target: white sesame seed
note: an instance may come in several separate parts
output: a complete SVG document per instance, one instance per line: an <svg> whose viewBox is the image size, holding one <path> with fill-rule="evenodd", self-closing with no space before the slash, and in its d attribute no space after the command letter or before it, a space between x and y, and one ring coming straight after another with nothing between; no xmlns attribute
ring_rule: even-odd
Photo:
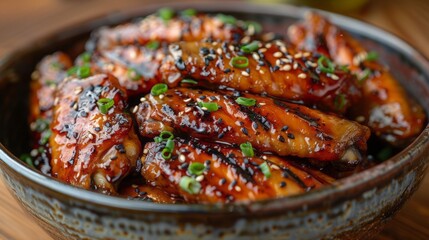
<svg viewBox="0 0 429 240"><path fill-rule="evenodd" d="M159 100L160 98L161 100L166 96L164 94L160 94L159 96Z"/></svg>
<svg viewBox="0 0 429 240"><path fill-rule="evenodd" d="M247 32L249 35L254 35L255 33L255 28L251 23L248 27Z"/></svg>
<svg viewBox="0 0 429 240"><path fill-rule="evenodd" d="M291 69L291 65L287 64L283 66L282 66L280 70L285 71L290 71Z"/></svg>
<svg viewBox="0 0 429 240"><path fill-rule="evenodd" d="M184 112L186 113L190 113L188 112L192 111L192 108L190 107L185 107L185 108Z"/></svg>
<svg viewBox="0 0 429 240"><path fill-rule="evenodd" d="M304 79L308 76L304 73L300 73L298 76L298 78Z"/></svg>
<svg viewBox="0 0 429 240"><path fill-rule="evenodd" d="M264 72L261 68L259 71L260 74L264 74Z"/></svg>
<svg viewBox="0 0 429 240"><path fill-rule="evenodd" d="M275 36L276 35L272 32L268 32L270 33L267 33L262 36L262 40L264 41L268 41L272 40Z"/></svg>
<svg viewBox="0 0 429 240"><path fill-rule="evenodd" d="M263 53L267 51L267 49L265 48L260 48L258 51L261 53Z"/></svg>
<svg viewBox="0 0 429 240"><path fill-rule="evenodd" d="M257 72L258 71L262 68L258 65L256 67Z"/></svg>
<svg viewBox="0 0 429 240"><path fill-rule="evenodd" d="M252 53L252 56L255 60L259 60L260 58L260 57L257 53L253 52L255 53Z"/></svg>
<svg viewBox="0 0 429 240"><path fill-rule="evenodd" d="M309 57L311 54L308 52L304 52L303 55L305 57Z"/></svg>
<svg viewBox="0 0 429 240"><path fill-rule="evenodd" d="M186 103L187 103L191 101L193 99L190 98L188 98L183 101Z"/></svg>
<svg viewBox="0 0 429 240"><path fill-rule="evenodd" d="M276 52L272 55L275 57L279 58L283 56L284 55L280 52Z"/></svg>
<svg viewBox="0 0 429 240"><path fill-rule="evenodd" d="M137 113L138 109L139 111L139 106L137 105L133 108L132 113L136 114L134 113Z"/></svg>
<svg viewBox="0 0 429 240"><path fill-rule="evenodd" d="M30 156L35 157L37 156L38 152L38 150L36 149L32 149L30 153Z"/></svg>
<svg viewBox="0 0 429 240"><path fill-rule="evenodd" d="M208 110L207 107L201 107L202 110L207 111Z"/></svg>
<svg viewBox="0 0 429 240"><path fill-rule="evenodd" d="M230 51L234 51L234 46L233 45L229 45L228 48Z"/></svg>
<svg viewBox="0 0 429 240"><path fill-rule="evenodd" d="M249 42L250 41L250 37L248 36L246 36L242 38L241 43L245 44Z"/></svg>
<svg viewBox="0 0 429 240"><path fill-rule="evenodd" d="M267 156L263 155L265 156L262 156L262 159L267 160Z"/></svg>
<svg viewBox="0 0 429 240"><path fill-rule="evenodd" d="M265 48L269 48L273 45L271 43L267 43L266 45L265 43Z"/></svg>
<svg viewBox="0 0 429 240"><path fill-rule="evenodd" d="M204 180L204 175L199 175L201 176L198 176L194 179L198 182L200 182Z"/></svg>
<svg viewBox="0 0 429 240"><path fill-rule="evenodd" d="M261 106L265 106L267 104L264 102L260 102L259 105Z"/></svg>
<svg viewBox="0 0 429 240"><path fill-rule="evenodd" d="M146 148L145 148L143 152L145 154L147 154L149 150Z"/></svg>
<svg viewBox="0 0 429 240"><path fill-rule="evenodd" d="M73 109L76 110L78 109L78 105L76 101L73 106Z"/></svg>
<svg viewBox="0 0 429 240"><path fill-rule="evenodd" d="M54 105L58 105L59 103L59 99L57 96L54 100Z"/></svg>
<svg viewBox="0 0 429 240"><path fill-rule="evenodd" d="M315 63L311 61L307 61L306 64L314 68L317 67L317 63Z"/></svg>
<svg viewBox="0 0 429 240"><path fill-rule="evenodd" d="M223 52L221 48L217 48L216 51L218 55L222 55L223 53Z"/></svg>
<svg viewBox="0 0 429 240"><path fill-rule="evenodd" d="M296 70L298 67L298 63L296 61L293 65L293 69Z"/></svg>
<svg viewBox="0 0 429 240"><path fill-rule="evenodd" d="M245 71L243 71L240 73L244 76L249 76L249 73Z"/></svg>
<svg viewBox="0 0 429 240"><path fill-rule="evenodd" d="M336 81L340 79L339 78L337 75L333 74L332 73L330 77L332 77L330 78Z"/></svg>
<svg viewBox="0 0 429 240"><path fill-rule="evenodd" d="M282 61L286 63L291 63L291 60L287 58L281 58Z"/></svg>
<svg viewBox="0 0 429 240"><path fill-rule="evenodd" d="M92 140L94 137L94 136L92 133L88 133L88 138Z"/></svg>
<svg viewBox="0 0 429 240"><path fill-rule="evenodd" d="M145 102L147 99L145 97L141 97L143 98L140 98L140 102Z"/></svg>
<svg viewBox="0 0 429 240"><path fill-rule="evenodd" d="M281 46L280 49L280 51L284 52L282 53L287 53L287 48L285 46Z"/></svg>
<svg viewBox="0 0 429 240"><path fill-rule="evenodd" d="M237 192L240 192L241 191L241 187L240 186L236 186L234 187Z"/></svg>
<svg viewBox="0 0 429 240"><path fill-rule="evenodd" d="M275 165L271 165L271 168L275 170L279 170L280 169L279 166Z"/></svg>
<svg viewBox="0 0 429 240"><path fill-rule="evenodd" d="M300 53L296 53L294 56L294 58L302 58L303 55L302 52L298 52Z"/></svg>
<svg viewBox="0 0 429 240"><path fill-rule="evenodd" d="M178 160L179 158L179 162L183 163L183 161L184 163L186 159L185 155L181 154L180 153Z"/></svg>

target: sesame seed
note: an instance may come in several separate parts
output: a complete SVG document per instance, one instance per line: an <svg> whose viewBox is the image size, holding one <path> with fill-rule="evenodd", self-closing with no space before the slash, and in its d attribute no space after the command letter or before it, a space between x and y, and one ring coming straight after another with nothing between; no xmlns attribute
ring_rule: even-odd
<svg viewBox="0 0 429 240"><path fill-rule="evenodd" d="M276 165L274 165L274 164L270 166L272 170L273 169L276 170L280 170L280 167Z"/></svg>
<svg viewBox="0 0 429 240"><path fill-rule="evenodd" d="M94 140L94 137L92 133L89 133L88 136L88 138L92 140L93 138Z"/></svg>
<svg viewBox="0 0 429 240"><path fill-rule="evenodd" d="M83 88L81 87L76 87L74 91L75 96L76 95L80 94L83 90Z"/></svg>
<svg viewBox="0 0 429 240"><path fill-rule="evenodd" d="M192 108L190 107L185 107L185 108L184 112L186 113L190 113L188 112L192 111Z"/></svg>
<svg viewBox="0 0 429 240"><path fill-rule="evenodd" d="M183 163L183 161L184 163L186 159L185 155L181 154L179 156L179 162Z"/></svg>
<svg viewBox="0 0 429 240"><path fill-rule="evenodd" d="M261 68L259 71L260 74L264 74L264 72Z"/></svg>
<svg viewBox="0 0 429 240"><path fill-rule="evenodd" d="M209 110L205 107L201 107L202 110L206 111Z"/></svg>
<svg viewBox="0 0 429 240"><path fill-rule="evenodd" d="M265 156L262 156L262 159L267 160L267 156L263 155Z"/></svg>
<svg viewBox="0 0 429 240"><path fill-rule="evenodd" d="M226 179L224 178L223 178L219 180L219 185L222 185L226 183Z"/></svg>
<svg viewBox="0 0 429 240"><path fill-rule="evenodd" d="M253 51L252 56L255 60L259 60L260 58L260 57L255 51L254 53Z"/></svg>
<svg viewBox="0 0 429 240"><path fill-rule="evenodd" d="M289 139L295 139L295 137L292 133L288 133L287 135Z"/></svg>
<svg viewBox="0 0 429 240"><path fill-rule="evenodd" d="M30 154L32 157L36 157L38 153L38 150L36 149L32 149L30 153Z"/></svg>
<svg viewBox="0 0 429 240"><path fill-rule="evenodd" d="M317 63L312 62L310 61L306 61L306 63L309 67L310 66L314 68L317 67Z"/></svg>
<svg viewBox="0 0 429 240"><path fill-rule="evenodd" d="M140 102L143 102L147 100L145 97L141 97L143 98L140 98Z"/></svg>
<svg viewBox="0 0 429 240"><path fill-rule="evenodd" d="M267 51L267 49L265 48L260 48L258 51L258 52L263 53Z"/></svg>
<svg viewBox="0 0 429 240"><path fill-rule="evenodd" d="M143 152L145 154L147 154L149 150L145 148Z"/></svg>
<svg viewBox="0 0 429 240"><path fill-rule="evenodd" d="M288 130L289 128L289 127L285 125L285 127L284 125L281 129L282 132L283 130L283 132Z"/></svg>
<svg viewBox="0 0 429 240"><path fill-rule="evenodd" d="M281 183L280 181L280 187L283 188L286 186L286 182L282 181Z"/></svg>
<svg viewBox="0 0 429 240"><path fill-rule="evenodd" d="M188 98L183 101L186 103L187 103L191 101L193 99L190 98Z"/></svg>
<svg viewBox="0 0 429 240"><path fill-rule="evenodd" d="M308 52L304 52L302 55L305 57L309 57L311 54Z"/></svg>
<svg viewBox="0 0 429 240"><path fill-rule="evenodd" d="M259 105L261 106L265 106L267 104L264 102L260 102Z"/></svg>
<svg viewBox="0 0 429 240"><path fill-rule="evenodd" d="M294 58L302 58L303 55L302 52L300 52L296 54L295 53Z"/></svg>
<svg viewBox="0 0 429 240"><path fill-rule="evenodd" d="M296 61L293 65L293 69L296 70L298 67L298 63Z"/></svg>
<svg viewBox="0 0 429 240"><path fill-rule="evenodd" d="M278 51L279 52L276 52L272 55L275 57L279 58L283 56L283 54L282 53Z"/></svg>
<svg viewBox="0 0 429 240"><path fill-rule="evenodd" d="M287 52L287 48L285 46L281 46L280 48L280 52L281 50L284 54L285 53Z"/></svg>
<svg viewBox="0 0 429 240"><path fill-rule="evenodd" d="M161 100L166 96L164 94L160 94L159 97Z"/></svg>
<svg viewBox="0 0 429 240"><path fill-rule="evenodd" d="M222 55L223 52L221 48L217 48L216 51L218 55Z"/></svg>
<svg viewBox="0 0 429 240"><path fill-rule="evenodd" d="M298 78L304 79L308 76L304 73L300 73L298 76Z"/></svg>
<svg viewBox="0 0 429 240"><path fill-rule="evenodd" d="M240 73L244 76L250 76L248 72L244 71L243 71Z"/></svg>
<svg viewBox="0 0 429 240"><path fill-rule="evenodd" d="M234 46L233 45L229 45L228 47L230 51L234 51Z"/></svg>
<svg viewBox="0 0 429 240"><path fill-rule="evenodd" d="M240 186L235 186L235 188L234 189L238 192L242 191L241 190Z"/></svg>
<svg viewBox="0 0 429 240"><path fill-rule="evenodd" d="M330 78L336 81L340 79L339 78L337 75L333 74L331 74Z"/></svg>
<svg viewBox="0 0 429 240"><path fill-rule="evenodd" d="M281 142L285 142L285 138L283 136L279 135L278 138L279 141Z"/></svg>
<svg viewBox="0 0 429 240"><path fill-rule="evenodd" d="M285 65L280 68L281 71L290 71L292 67L288 64Z"/></svg>
<svg viewBox="0 0 429 240"><path fill-rule="evenodd" d="M139 106L137 105L133 108L132 113L136 114L135 113L139 110Z"/></svg>
<svg viewBox="0 0 429 240"><path fill-rule="evenodd" d="M245 44L249 42L250 41L250 37L248 36L246 36L242 38L241 43Z"/></svg>
<svg viewBox="0 0 429 240"><path fill-rule="evenodd" d="M269 48L273 45L271 43L267 43L266 45L265 43L265 48Z"/></svg>
<svg viewBox="0 0 429 240"><path fill-rule="evenodd" d="M200 182L204 180L204 175L201 175L197 177L194 179L198 182Z"/></svg>

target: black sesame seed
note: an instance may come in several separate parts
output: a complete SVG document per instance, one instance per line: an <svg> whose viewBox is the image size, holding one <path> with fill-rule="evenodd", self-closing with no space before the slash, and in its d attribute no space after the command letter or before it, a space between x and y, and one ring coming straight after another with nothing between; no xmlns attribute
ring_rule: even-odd
<svg viewBox="0 0 429 240"><path fill-rule="evenodd" d="M226 183L226 179L224 178L223 178L219 180L219 185L222 185Z"/></svg>
<svg viewBox="0 0 429 240"><path fill-rule="evenodd" d="M246 68L245 71L250 74L250 68Z"/></svg>
<svg viewBox="0 0 429 240"><path fill-rule="evenodd" d="M271 66L271 71L274 72L280 69L280 67L276 65L272 67Z"/></svg>
<svg viewBox="0 0 429 240"><path fill-rule="evenodd" d="M88 115L88 113L84 111L82 111L81 113L80 111L80 116L83 117L87 117Z"/></svg>
<svg viewBox="0 0 429 240"><path fill-rule="evenodd" d="M207 97L203 95L202 95L198 97L200 98L199 99L203 100Z"/></svg>
<svg viewBox="0 0 429 240"><path fill-rule="evenodd" d="M258 126L257 122L252 122L252 127L255 131L258 127Z"/></svg>
<svg viewBox="0 0 429 240"><path fill-rule="evenodd" d="M205 67L206 65L207 67L210 63L210 60L208 58L204 58Z"/></svg>
<svg viewBox="0 0 429 240"><path fill-rule="evenodd" d="M278 138L279 141L281 142L285 142L285 138L283 136L279 135Z"/></svg>
<svg viewBox="0 0 429 240"><path fill-rule="evenodd" d="M285 127L284 125L281 129L282 132L283 130L283 132L288 130L289 128L289 127L285 125Z"/></svg>
<svg viewBox="0 0 429 240"><path fill-rule="evenodd" d="M231 72L231 69L228 68L226 69L222 72L227 73Z"/></svg>
<svg viewBox="0 0 429 240"><path fill-rule="evenodd" d="M116 160L118 158L115 154L115 156L110 157L111 160Z"/></svg>
<svg viewBox="0 0 429 240"><path fill-rule="evenodd" d="M189 163L185 162L186 163L182 163L180 166L181 169L187 169L189 165Z"/></svg>
<svg viewBox="0 0 429 240"><path fill-rule="evenodd" d="M200 55L201 53L204 57L205 56L209 54L209 49L204 47L203 47L201 48L200 49Z"/></svg>
<svg viewBox="0 0 429 240"><path fill-rule="evenodd" d="M282 177L285 178L289 178L289 173L287 171L283 171L282 173Z"/></svg>
<svg viewBox="0 0 429 240"><path fill-rule="evenodd" d="M176 60L175 65L179 70L184 70L186 68L185 63L182 59L183 58L180 58Z"/></svg>
<svg viewBox="0 0 429 240"><path fill-rule="evenodd" d="M73 132L73 136L76 140L78 137L78 133L77 132Z"/></svg>
<svg viewBox="0 0 429 240"><path fill-rule="evenodd" d="M213 101L217 99L216 98L215 96L210 96L209 99Z"/></svg>
<svg viewBox="0 0 429 240"><path fill-rule="evenodd" d="M109 128L110 126L111 128L111 124L108 122L107 121L104 125Z"/></svg>
<svg viewBox="0 0 429 240"><path fill-rule="evenodd" d="M100 127L96 127L93 129L97 132L100 132L101 130L101 128Z"/></svg>
<svg viewBox="0 0 429 240"><path fill-rule="evenodd" d="M242 134L248 135L248 130L247 129L243 127L242 129L241 127L241 131L244 133Z"/></svg>
<svg viewBox="0 0 429 240"><path fill-rule="evenodd" d="M211 164L211 160L206 160L204 163L205 166L209 166Z"/></svg>
<svg viewBox="0 0 429 240"><path fill-rule="evenodd" d="M217 124L221 124L223 121L222 117L221 119L220 117L217 121Z"/></svg>
<svg viewBox="0 0 429 240"><path fill-rule="evenodd" d="M280 181L280 187L283 188L286 186L286 182L282 181L281 183Z"/></svg>
<svg viewBox="0 0 429 240"><path fill-rule="evenodd" d="M287 134L288 138L292 139L296 139L295 138L294 134L290 133Z"/></svg>
<svg viewBox="0 0 429 240"><path fill-rule="evenodd" d="M259 60L258 63L259 66L264 66L265 64L266 63L262 60Z"/></svg>

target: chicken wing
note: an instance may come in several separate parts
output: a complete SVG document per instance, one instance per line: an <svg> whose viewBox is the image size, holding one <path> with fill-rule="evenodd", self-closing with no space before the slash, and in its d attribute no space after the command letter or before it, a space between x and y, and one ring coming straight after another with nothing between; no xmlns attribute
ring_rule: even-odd
<svg viewBox="0 0 429 240"><path fill-rule="evenodd" d="M298 101L310 106L315 105L322 109L342 113L360 98L360 93L355 77L337 68L323 68L318 64L319 58L307 52L298 52L288 49L284 42L277 40L272 43L261 43L253 42L255 50L251 53L246 53L238 45L216 42L182 42L170 45L170 55L166 62L162 64L161 69L162 79L172 87L176 86L185 78L197 79L200 86L226 86L242 91L247 91L258 94L265 94L285 100Z"/></svg>
<svg viewBox="0 0 429 240"><path fill-rule="evenodd" d="M162 156L162 150L166 144L150 142L146 144L142 161L142 175L152 186L163 189L171 194L183 197L186 202L212 203L219 202L242 202L289 196L303 193L311 189L316 189L333 182L332 178L316 170L311 175L298 165L286 159L270 155L260 155L252 157L244 157L242 152L233 148L201 143L199 140L186 140L176 139L174 149L170 160L165 160ZM199 167L199 173L191 170L197 163Z"/></svg>
<svg viewBox="0 0 429 240"><path fill-rule="evenodd" d="M180 41L197 41L208 38L222 40L233 41L237 42L241 40L246 33L246 27L242 24L237 24L237 21L231 16L220 15L214 16L203 14L197 14L193 16L171 16L171 20L157 14L153 14L146 17L136 23L129 23L110 28L102 28L93 34L87 45L87 50L97 50L110 49L115 46L122 45L137 45L157 44L160 42L166 42L168 43ZM228 17L228 21L225 21L225 17Z"/></svg>
<svg viewBox="0 0 429 240"><path fill-rule="evenodd" d="M56 93L56 100L51 127L52 133L49 142L52 149L51 167L53 176L70 184L87 189L93 189L107 193L115 193L117 184L135 167L141 150L140 142L134 130L131 116L125 112L127 97L124 90L113 76L103 74L99 74L84 79L70 78L60 84Z"/></svg>
<svg viewBox="0 0 429 240"><path fill-rule="evenodd" d="M388 70L376 61L357 40L353 39L350 35L333 25L326 19L315 13L308 13L304 22L291 26L288 30L288 35L291 41L299 48L309 51L315 51L331 57L337 64L344 65L348 65L351 71L357 75L362 85L362 98L359 104L352 107L352 114L355 118L371 128L375 135L396 146L403 145L413 139L416 135L420 133L424 125L426 117L423 109L410 98L403 88L391 74Z"/></svg>
<svg viewBox="0 0 429 240"><path fill-rule="evenodd" d="M243 94L237 92L231 93L196 90L183 88L169 90L160 96L149 95L137 106L133 109L139 126L140 134L145 137L154 137L158 135L164 130L174 132L175 135L196 137L206 141L214 141L225 142L235 145L249 141L257 150L271 152L282 156L291 155L303 158L310 158L320 160L342 160L353 162L360 161L360 152L366 151L366 141L369 136L369 131L365 126L297 104L288 103L255 95ZM254 102L253 106L247 106L236 103L241 100Z"/></svg>

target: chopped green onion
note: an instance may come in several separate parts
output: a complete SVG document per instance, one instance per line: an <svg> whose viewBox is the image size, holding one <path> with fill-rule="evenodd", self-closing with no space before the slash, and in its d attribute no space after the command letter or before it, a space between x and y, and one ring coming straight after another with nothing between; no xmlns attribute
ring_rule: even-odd
<svg viewBox="0 0 429 240"><path fill-rule="evenodd" d="M165 21L167 21L173 18L174 14L174 11L170 8L162 8L158 10L159 17Z"/></svg>
<svg viewBox="0 0 429 240"><path fill-rule="evenodd" d="M258 50L259 46L259 41L254 41L250 43L245 45L240 48L244 53L251 53L257 50Z"/></svg>
<svg viewBox="0 0 429 240"><path fill-rule="evenodd" d="M370 61L374 61L378 59L378 54L376 52L372 51L370 52L368 52L366 57L365 60Z"/></svg>
<svg viewBox="0 0 429 240"><path fill-rule="evenodd" d="M49 139L52 134L52 131L50 129L46 129L48 130L43 131L40 138L39 143L42 145L46 145L44 144L48 143Z"/></svg>
<svg viewBox="0 0 429 240"><path fill-rule="evenodd" d="M86 65L84 66L78 67L78 68L76 72L77 76L80 78L86 78L90 76L91 72L90 66Z"/></svg>
<svg viewBox="0 0 429 240"><path fill-rule="evenodd" d="M197 194L201 189L201 185L199 182L192 178L188 176L183 176L180 180L179 186L185 191L191 194Z"/></svg>
<svg viewBox="0 0 429 240"><path fill-rule="evenodd" d="M383 161L388 159L389 158L393 155L393 149L390 147L388 146L383 148L377 153L376 158L377 156L377 160Z"/></svg>
<svg viewBox="0 0 429 240"><path fill-rule="evenodd" d="M136 81L140 80L142 76L138 73L136 69L132 68L130 68L129 70L128 68L127 75L132 81Z"/></svg>
<svg viewBox="0 0 429 240"><path fill-rule="evenodd" d="M192 79L184 79L180 82L182 83L191 84L196 84L194 85L198 84L198 82Z"/></svg>
<svg viewBox="0 0 429 240"><path fill-rule="evenodd" d="M175 147L174 141L172 139L168 139L166 143L165 149L168 149L171 153L174 149L174 145Z"/></svg>
<svg viewBox="0 0 429 240"><path fill-rule="evenodd" d="M235 101L239 104L245 106L249 106L247 107L254 106L256 104L256 100L254 99L242 97L238 97Z"/></svg>
<svg viewBox="0 0 429 240"><path fill-rule="evenodd" d="M148 42L145 46L147 48L151 50L155 50L159 48L160 43L157 41L152 41Z"/></svg>
<svg viewBox="0 0 429 240"><path fill-rule="evenodd" d="M97 103L99 109L102 114L107 114L109 109L114 106L114 100L112 99L106 98L102 98L98 100Z"/></svg>
<svg viewBox="0 0 429 240"><path fill-rule="evenodd" d="M194 9L186 9L180 12L181 17L182 16L185 17L191 17L196 15L197 13L198 12Z"/></svg>
<svg viewBox="0 0 429 240"><path fill-rule="evenodd" d="M83 53L78 57L85 63L89 63L91 59L91 54L89 52L85 52Z"/></svg>
<svg viewBox="0 0 429 240"><path fill-rule="evenodd" d="M166 160L170 159L172 154L172 151L168 150L170 149L164 148L161 153L161 156Z"/></svg>
<svg viewBox="0 0 429 240"><path fill-rule="evenodd" d="M236 18L230 15L220 14L219 13L216 17L222 22L225 24L228 24L233 25L237 22Z"/></svg>
<svg viewBox="0 0 429 240"><path fill-rule="evenodd" d="M59 62L53 62L51 65L51 67L57 70L61 69L65 66Z"/></svg>
<svg viewBox="0 0 429 240"><path fill-rule="evenodd" d="M73 75L77 73L78 67L76 66L74 66L70 68L67 70L67 75L69 76Z"/></svg>
<svg viewBox="0 0 429 240"><path fill-rule="evenodd" d="M196 176L200 175L204 172L205 168L204 164L197 162L193 162L195 163L191 163L188 168L189 173L193 174L194 175L198 175Z"/></svg>
<svg viewBox="0 0 429 240"><path fill-rule="evenodd" d="M252 21L247 21L245 22L246 26L246 28L249 32L249 29L253 28L254 29L254 33L258 34L262 32L262 27L258 22Z"/></svg>
<svg viewBox="0 0 429 240"><path fill-rule="evenodd" d="M162 83L157 83L159 84L155 84L152 88L151 91L151 95L156 96L157 96L164 93L168 90L168 86L167 85Z"/></svg>
<svg viewBox="0 0 429 240"><path fill-rule="evenodd" d="M174 137L173 133L172 133L168 131L162 131L159 136L154 138L154 141L158 143L165 141L172 140Z"/></svg>
<svg viewBox="0 0 429 240"><path fill-rule="evenodd" d="M359 74L358 75L358 82L362 84L364 81L368 79L371 73L372 73L370 69L366 68L364 71Z"/></svg>
<svg viewBox="0 0 429 240"><path fill-rule="evenodd" d="M345 72L349 72L349 66L347 65L343 65L339 66L339 68L340 69Z"/></svg>
<svg viewBox="0 0 429 240"><path fill-rule="evenodd" d="M236 56L238 57L233 57L230 62L230 65L237 68L244 68L248 67L249 63L249 61L247 57L241 56Z"/></svg>
<svg viewBox="0 0 429 240"><path fill-rule="evenodd" d="M268 166L267 162L265 162L261 164L260 163L259 167L262 172L266 178L270 178L271 177L271 173L269 165Z"/></svg>
<svg viewBox="0 0 429 240"><path fill-rule="evenodd" d="M335 109L339 110L343 110L343 109L347 102L347 100L345 96L345 94L339 94L335 97L334 101L334 105Z"/></svg>
<svg viewBox="0 0 429 240"><path fill-rule="evenodd" d="M253 157L254 155L254 153L252 145L250 142L248 142L240 144L240 148L244 156L249 157Z"/></svg>
<svg viewBox="0 0 429 240"><path fill-rule="evenodd" d="M322 55L318 60L318 66L321 71L327 73L334 73L335 69L335 66L330 59L329 59L325 56ZM326 62L326 66L325 64Z"/></svg>
<svg viewBox="0 0 429 240"><path fill-rule="evenodd" d="M20 159L26 163L28 165L33 168L35 168L32 158L29 154L22 154L20 157Z"/></svg>
<svg viewBox="0 0 429 240"><path fill-rule="evenodd" d="M41 133L47 129L48 129L49 125L49 121L45 119L41 118L38 118L32 125L32 130Z"/></svg>
<svg viewBox="0 0 429 240"><path fill-rule="evenodd" d="M201 107L203 107L207 109L208 111L213 112L218 110L219 108L218 104L214 102L198 102L198 106Z"/></svg>

